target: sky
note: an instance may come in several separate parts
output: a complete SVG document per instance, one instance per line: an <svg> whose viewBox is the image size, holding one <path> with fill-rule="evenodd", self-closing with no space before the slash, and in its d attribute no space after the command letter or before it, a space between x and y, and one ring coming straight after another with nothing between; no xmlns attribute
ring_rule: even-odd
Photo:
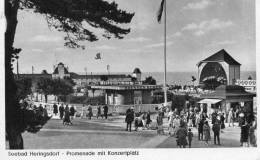
<svg viewBox="0 0 260 160"><path fill-rule="evenodd" d="M117 39L113 38L109 40L101 37L99 41L95 42L84 41L85 49L72 49L65 47L63 38L65 34L49 28L43 15L32 13L32 11L19 11L17 28L14 47L22 48L19 60L19 73L31 73L34 65L34 73L40 73L44 68L49 73L53 73L53 66L61 62L68 66L70 72L85 72L85 68L90 72L97 73L102 72L106 72L107 65L110 65L110 72L132 72L135 67L139 67L142 72L163 72L164 68L163 63L163 21L160 25L156 20L156 16L161 0L115 0L121 9L136 13L131 23L123 26L131 27L131 32L122 39ZM239 62L242 64L241 71L252 71L256 70L255 31L255 0L167 0L167 71L176 72L197 71L197 63L220 50L224 49ZM102 60L95 60L95 54L100 52ZM99 36L103 30L94 30Z"/></svg>

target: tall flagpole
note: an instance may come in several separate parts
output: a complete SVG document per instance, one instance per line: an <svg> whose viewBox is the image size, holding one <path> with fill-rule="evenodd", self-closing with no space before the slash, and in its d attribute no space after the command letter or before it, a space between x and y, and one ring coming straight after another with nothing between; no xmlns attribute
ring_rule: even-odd
<svg viewBox="0 0 260 160"><path fill-rule="evenodd" d="M167 64L166 60L167 62L166 55L166 18L167 20L166 15L166 0L165 0L164 5L164 87L163 85L164 89L164 106L168 105L167 104L167 94L166 79L166 62Z"/></svg>

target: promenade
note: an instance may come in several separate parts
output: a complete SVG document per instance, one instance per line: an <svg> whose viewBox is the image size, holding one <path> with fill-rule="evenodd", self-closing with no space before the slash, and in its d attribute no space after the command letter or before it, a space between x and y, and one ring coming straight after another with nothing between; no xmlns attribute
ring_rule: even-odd
<svg viewBox="0 0 260 160"><path fill-rule="evenodd" d="M165 117L164 121L166 134L158 136L156 130L141 130L129 132L125 131L124 116L115 116L113 117L109 117L107 120L103 119L96 119L95 116L92 120L77 118L73 120L73 125L69 126L65 126L62 124L62 120L56 119L52 119L48 121L48 122L41 131L35 134L30 133L26 132L23 134L24 140L25 149L79 149L102 148L179 148L176 144L176 138L171 137L167 134L166 123L167 119ZM239 139L240 137L240 127L227 127L224 131L220 136L221 142L220 146L213 144L213 133L211 133L211 141L207 147L203 141L198 141L197 133L197 129L195 128L192 129L194 136L192 143L192 148L207 148L240 147ZM155 120L152 118L153 122Z"/></svg>

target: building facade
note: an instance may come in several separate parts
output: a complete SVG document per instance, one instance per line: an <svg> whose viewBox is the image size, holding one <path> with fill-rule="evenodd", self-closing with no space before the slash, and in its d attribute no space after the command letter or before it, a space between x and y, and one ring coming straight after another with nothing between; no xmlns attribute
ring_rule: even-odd
<svg viewBox="0 0 260 160"><path fill-rule="evenodd" d="M236 81L236 80L240 79L240 68L241 64L238 62L232 57L223 49L209 57L201 61L197 64L198 68L199 85L204 83L208 80L215 80L225 85L234 85Z"/></svg>

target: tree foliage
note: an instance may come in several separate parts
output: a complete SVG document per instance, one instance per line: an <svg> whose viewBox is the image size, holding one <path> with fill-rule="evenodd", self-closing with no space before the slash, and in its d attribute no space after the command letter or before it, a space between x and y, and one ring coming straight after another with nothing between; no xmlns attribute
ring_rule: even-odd
<svg viewBox="0 0 260 160"><path fill-rule="evenodd" d="M102 80L100 81L107 81L108 80L108 76L106 75L101 75L100 79Z"/></svg>
<svg viewBox="0 0 260 160"><path fill-rule="evenodd" d="M56 79L54 80L53 81L53 90L52 94L53 94L59 97L60 96L65 96L70 94L74 92L73 89L73 83L72 85L69 81L61 79Z"/></svg>
<svg viewBox="0 0 260 160"><path fill-rule="evenodd" d="M23 79L18 79L15 81L17 86L17 98L21 100L25 99L26 97L32 93L31 86L32 88L32 80L29 78L21 78Z"/></svg>
<svg viewBox="0 0 260 160"><path fill-rule="evenodd" d="M53 85L53 80L49 78L41 78L37 83L37 91L40 93L45 95L45 100L47 104L47 99L48 95L52 94L53 92L54 87L53 89L53 87L54 83Z"/></svg>
<svg viewBox="0 0 260 160"><path fill-rule="evenodd" d="M33 9L35 13L40 13L45 15L49 26L60 31L68 33L64 38L65 42L65 46L76 48L80 47L84 49L85 47L79 44L79 42L87 40L88 41L96 41L99 39L95 33L88 28L99 28L104 30L103 37L110 39L112 36L116 38L122 39L124 35L130 33L130 28L123 28L119 26L119 24L130 23L134 14L132 13L128 13L125 11L118 9L118 5L114 2L110 3L106 1L102 0L39 0L21 0L21 8L26 8Z"/></svg>
<svg viewBox="0 0 260 160"><path fill-rule="evenodd" d="M47 21L50 28L53 28L59 31L66 33L64 45L68 47L86 49L80 42L87 41L93 42L99 39L95 33L90 28L98 28L104 30L104 34L102 36L109 39L113 37L121 39L126 34L130 33L130 28L124 28L119 25L131 22L132 18L135 15L119 9L117 4L114 2L110 3L103 0L5 0L5 14L6 20L5 45L5 79L6 85L5 89L6 115L6 131L9 142L10 149L23 149L23 141L21 133L27 129L28 123L26 113L30 111L27 109L23 109L19 103L19 98L17 90L17 85L15 82L14 78L12 62L19 57L20 48L15 48L13 45L18 21L17 16L19 9L29 9L41 14L45 15ZM72 90L67 88L65 92L68 93ZM31 124L37 125L37 122Z"/></svg>
<svg viewBox="0 0 260 160"><path fill-rule="evenodd" d="M143 83L143 84L148 85L156 85L156 80L151 76L147 77L146 78Z"/></svg>

